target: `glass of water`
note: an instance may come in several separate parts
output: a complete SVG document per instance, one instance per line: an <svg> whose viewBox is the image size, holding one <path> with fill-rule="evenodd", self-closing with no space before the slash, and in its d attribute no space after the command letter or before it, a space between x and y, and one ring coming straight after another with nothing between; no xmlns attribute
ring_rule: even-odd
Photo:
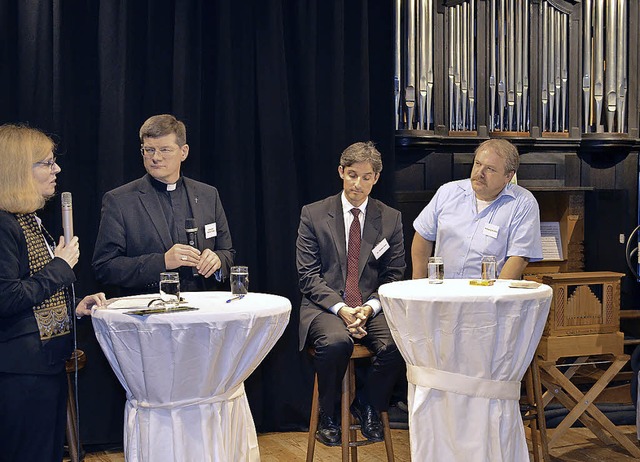
<svg viewBox="0 0 640 462"><path fill-rule="evenodd" d="M481 276L482 280L496 280L496 256L483 256L481 262Z"/></svg>
<svg viewBox="0 0 640 462"><path fill-rule="evenodd" d="M165 309L169 309L174 308L178 305L180 297L180 286L179 273L175 272L162 272L160 275L160 281L159 285L160 293L160 298L162 299Z"/></svg>
<svg viewBox="0 0 640 462"><path fill-rule="evenodd" d="M444 277L444 263L442 257L430 257L428 261L428 280L430 284L438 284L443 283Z"/></svg>
<svg viewBox="0 0 640 462"><path fill-rule="evenodd" d="M233 296L243 296L248 293L249 277L248 266L231 266L230 278L231 292Z"/></svg>

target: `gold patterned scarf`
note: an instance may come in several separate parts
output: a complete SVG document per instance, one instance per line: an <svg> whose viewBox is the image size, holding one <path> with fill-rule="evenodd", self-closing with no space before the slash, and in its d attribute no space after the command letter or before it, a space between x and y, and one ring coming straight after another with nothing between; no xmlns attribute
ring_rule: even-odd
<svg viewBox="0 0 640 462"><path fill-rule="evenodd" d="M68 334L70 333L70 319L68 313L68 300L66 290L62 287L50 297L32 308L38 325L41 340L46 340ZM32 276L43 268L52 258L45 239L54 244L53 240L44 227L40 226L34 213L28 214L15 214L16 218L22 229L26 239L29 262L30 275Z"/></svg>

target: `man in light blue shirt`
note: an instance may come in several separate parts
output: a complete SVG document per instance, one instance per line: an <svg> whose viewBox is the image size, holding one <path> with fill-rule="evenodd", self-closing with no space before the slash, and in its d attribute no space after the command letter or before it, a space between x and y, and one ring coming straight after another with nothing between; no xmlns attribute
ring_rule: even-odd
<svg viewBox="0 0 640 462"><path fill-rule="evenodd" d="M480 278L482 256L496 256L498 274L500 279L520 279L528 262L542 260L539 209L537 202L529 191L517 185L510 183L519 166L519 155L516 147L507 140L492 139L482 143L476 150L470 179L450 182L440 187L433 198L414 221L415 232L411 252L414 279L427 277L427 263L435 248L435 255L444 258L445 278Z"/></svg>

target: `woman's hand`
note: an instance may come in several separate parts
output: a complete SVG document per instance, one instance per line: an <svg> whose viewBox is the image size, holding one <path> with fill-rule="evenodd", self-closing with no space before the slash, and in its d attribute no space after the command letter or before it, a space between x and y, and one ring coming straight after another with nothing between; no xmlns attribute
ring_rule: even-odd
<svg viewBox="0 0 640 462"><path fill-rule="evenodd" d="M76 316L80 317L88 315L91 315L91 309L95 306L100 307L106 304L106 298L104 293L100 292L95 294L84 297L79 303L76 308Z"/></svg>
<svg viewBox="0 0 640 462"><path fill-rule="evenodd" d="M67 262L72 269L77 263L79 259L80 252L79 247L79 242L77 236L74 236L68 244L64 244L64 238L65 237L61 236L59 242L54 251L54 256L61 258Z"/></svg>

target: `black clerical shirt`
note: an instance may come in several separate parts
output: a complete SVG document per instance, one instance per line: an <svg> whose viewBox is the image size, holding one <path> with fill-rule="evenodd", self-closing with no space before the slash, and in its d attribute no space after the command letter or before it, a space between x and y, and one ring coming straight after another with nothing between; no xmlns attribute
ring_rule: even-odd
<svg viewBox="0 0 640 462"><path fill-rule="evenodd" d="M151 177L151 182L158 196L162 209L163 213L172 237L173 244L188 244L187 236L185 228L185 220L193 215L189 202L187 191L184 185L183 179L179 178L177 182L173 184L165 184ZM192 268L184 266L176 270L180 273L181 291L192 291L201 290L201 276L194 277Z"/></svg>

